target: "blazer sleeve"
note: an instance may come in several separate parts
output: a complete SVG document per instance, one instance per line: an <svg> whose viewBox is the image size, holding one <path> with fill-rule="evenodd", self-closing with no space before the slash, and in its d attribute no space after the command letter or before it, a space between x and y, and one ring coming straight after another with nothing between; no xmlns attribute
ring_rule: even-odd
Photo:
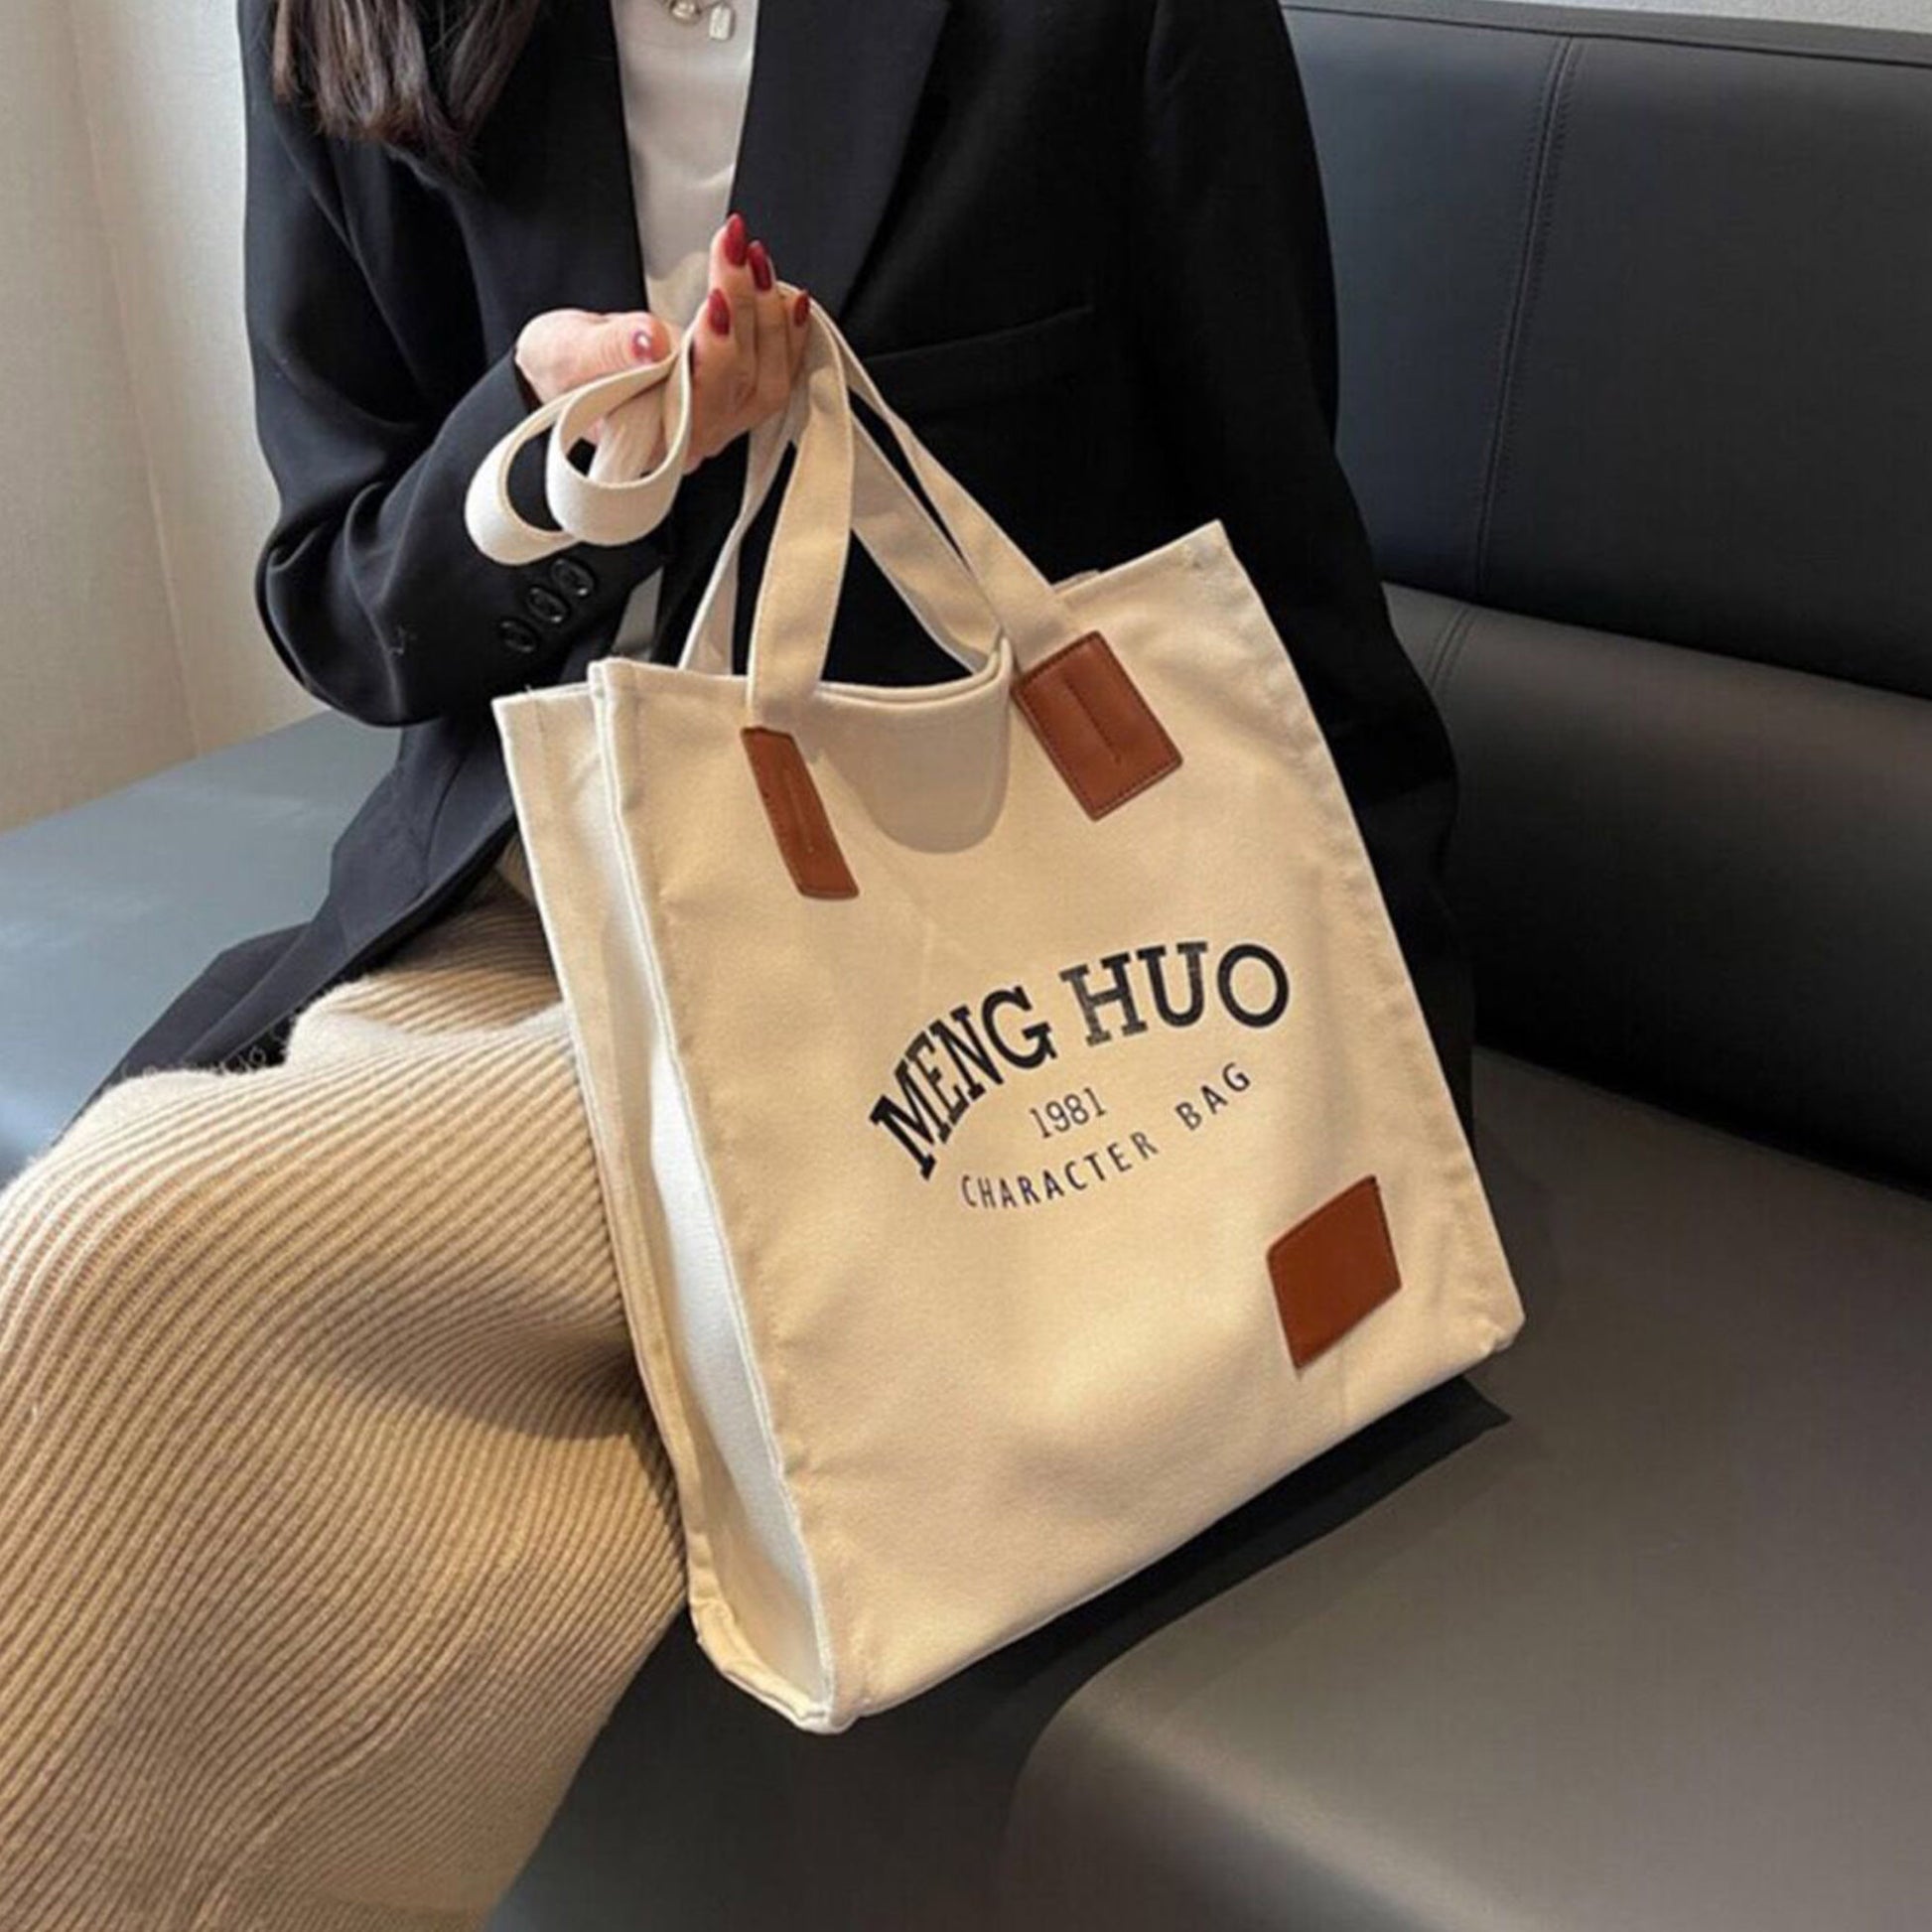
<svg viewBox="0 0 1932 1932"><path fill-rule="evenodd" d="M545 682L588 634L614 635L627 592L663 560L663 529L618 551L577 546L531 570L501 567L475 549L464 524L463 502L475 467L531 406L508 350L480 370L469 388L438 402L427 395L359 259L345 186L399 163L370 151L347 166L300 110L272 97L265 8L249 0L240 5L246 129L245 301L258 437L279 493L279 512L256 565L256 605L278 654L304 686L331 706L369 724L391 726L472 710L500 694Z"/></svg>
<svg viewBox="0 0 1932 1932"><path fill-rule="evenodd" d="M1182 472L1183 492L1202 519L1219 518L1288 647L1373 850L1378 807L1395 806L1412 837L1430 819L1424 862L1437 862L1452 808L1453 768L1448 738L1425 683L1394 635L1364 525L1335 454L1336 325L1328 236L1314 150L1295 56L1278 0L1153 0L1142 81L1132 283L1142 353Z"/></svg>

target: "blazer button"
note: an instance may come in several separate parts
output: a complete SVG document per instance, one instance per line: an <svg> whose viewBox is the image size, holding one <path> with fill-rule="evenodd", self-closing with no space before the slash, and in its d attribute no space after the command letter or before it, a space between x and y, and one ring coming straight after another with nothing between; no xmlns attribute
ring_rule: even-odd
<svg viewBox="0 0 1932 1932"><path fill-rule="evenodd" d="M541 639L532 625L519 620L511 618L500 621L495 628L499 641L506 649L522 654L534 653L540 646Z"/></svg>
<svg viewBox="0 0 1932 1932"><path fill-rule="evenodd" d="M552 627L560 626L569 621L571 614L570 606L558 592L540 583L525 588L522 601L526 610L543 623Z"/></svg>
<svg viewBox="0 0 1932 1932"><path fill-rule="evenodd" d="M565 556L553 560L549 569L550 579L557 589L573 600L583 602L592 597L597 588L598 579L588 564L576 558Z"/></svg>

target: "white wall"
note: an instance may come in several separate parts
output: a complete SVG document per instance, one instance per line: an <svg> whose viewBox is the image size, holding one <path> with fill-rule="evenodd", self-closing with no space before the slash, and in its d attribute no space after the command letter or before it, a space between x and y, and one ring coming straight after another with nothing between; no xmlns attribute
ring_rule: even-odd
<svg viewBox="0 0 1932 1932"><path fill-rule="evenodd" d="M274 506L272 488L254 440L241 297L241 106L233 0L67 0L75 24L83 88L94 136L99 191L122 292L130 367L153 478L159 537L185 678L185 696L196 745L205 752L305 715L315 706L273 654L254 611L251 567Z"/></svg>
<svg viewBox="0 0 1932 1932"><path fill-rule="evenodd" d="M273 499L253 439L240 311L238 80L230 0L177 0L152 8L124 0L0 0L0 826L25 821L313 709L264 640L252 608L251 566Z"/></svg>
<svg viewBox="0 0 1932 1932"><path fill-rule="evenodd" d="M67 0L5 0L0 6L0 258L9 265L0 287L0 823L78 799L194 750L150 498L151 487L126 359L111 252L97 198Z"/></svg>

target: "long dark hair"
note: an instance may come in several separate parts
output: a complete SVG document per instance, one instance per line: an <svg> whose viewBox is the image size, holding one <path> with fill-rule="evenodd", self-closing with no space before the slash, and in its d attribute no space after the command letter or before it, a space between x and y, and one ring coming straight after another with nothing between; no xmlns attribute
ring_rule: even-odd
<svg viewBox="0 0 1932 1932"><path fill-rule="evenodd" d="M452 174L467 174L472 142L500 95L546 0L273 0L273 79L278 97L307 104L322 131L333 136L366 139L407 151Z"/></svg>

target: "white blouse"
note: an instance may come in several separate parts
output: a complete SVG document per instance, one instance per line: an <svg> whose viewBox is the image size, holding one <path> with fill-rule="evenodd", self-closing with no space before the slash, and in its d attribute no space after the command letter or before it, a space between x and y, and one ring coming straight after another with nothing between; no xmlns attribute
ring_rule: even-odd
<svg viewBox="0 0 1932 1932"><path fill-rule="evenodd" d="M710 242L728 214L754 61L759 0L612 0L620 60L622 98L649 310L682 329L694 322L708 290ZM617 652L640 651L650 641L662 573L655 573L635 587L612 647Z"/></svg>
<svg viewBox="0 0 1932 1932"><path fill-rule="evenodd" d="M649 311L683 329L693 323L708 292L710 240L727 217L753 69L759 0L611 0L620 60L621 91ZM646 648L654 627L662 573L659 569L635 586L620 621L612 651L632 654ZM527 899L532 897L520 836L513 835L495 868Z"/></svg>

